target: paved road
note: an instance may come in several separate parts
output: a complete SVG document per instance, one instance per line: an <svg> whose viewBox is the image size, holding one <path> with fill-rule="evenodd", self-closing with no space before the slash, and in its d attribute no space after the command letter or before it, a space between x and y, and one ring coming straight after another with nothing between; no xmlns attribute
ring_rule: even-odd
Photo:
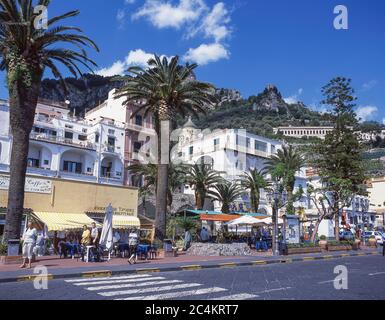
<svg viewBox="0 0 385 320"><path fill-rule="evenodd" d="M332 260L326 260L248 267L241 267L217 269L207 269L191 271L169 272L146 274L125 275L108 278L52 280L48 282L48 290L35 290L32 282L6 283L0 285L0 299L43 299L66 300L89 299L136 299L169 300L173 299L192 300L207 299L237 300L306 299L357 299L362 300L385 299L385 258L381 256L367 256L365 257L354 257ZM348 290L335 290L333 281L337 275L333 273L336 265L344 265L348 271Z"/></svg>

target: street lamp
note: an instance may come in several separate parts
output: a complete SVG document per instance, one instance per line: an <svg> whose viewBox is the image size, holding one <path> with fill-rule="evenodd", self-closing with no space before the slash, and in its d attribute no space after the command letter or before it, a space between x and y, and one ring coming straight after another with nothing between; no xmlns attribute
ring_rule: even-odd
<svg viewBox="0 0 385 320"><path fill-rule="evenodd" d="M281 192L279 187L275 186L274 190L268 193L267 194L267 199L271 206L272 204L273 214L272 218L273 222L273 238L272 249L274 257L279 255L279 250L278 227L278 211L280 207L284 207L286 205L287 199L287 192L284 188ZM285 239L285 234L284 237Z"/></svg>

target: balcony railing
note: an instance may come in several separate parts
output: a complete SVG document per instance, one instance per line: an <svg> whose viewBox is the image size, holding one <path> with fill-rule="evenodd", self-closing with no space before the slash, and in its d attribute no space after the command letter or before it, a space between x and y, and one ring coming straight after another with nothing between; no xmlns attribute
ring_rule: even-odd
<svg viewBox="0 0 385 320"><path fill-rule="evenodd" d="M30 134L30 138L34 140L39 140L44 141L61 144L72 146L76 146L76 147L94 150L96 150L96 145L88 141L82 141L76 142L71 139L56 136L47 134L45 133L37 133L33 132Z"/></svg>
<svg viewBox="0 0 385 320"><path fill-rule="evenodd" d="M146 128L142 126L134 124L128 123L125 124L125 129L127 130L131 130L141 132L145 132L145 133L154 135L155 134L155 130L151 128Z"/></svg>

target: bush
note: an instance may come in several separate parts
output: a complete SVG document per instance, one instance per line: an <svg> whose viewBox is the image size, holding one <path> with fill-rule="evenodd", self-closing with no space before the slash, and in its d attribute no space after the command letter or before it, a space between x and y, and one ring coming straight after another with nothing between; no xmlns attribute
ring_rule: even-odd
<svg viewBox="0 0 385 320"><path fill-rule="evenodd" d="M7 253L8 247L7 249L7 244L3 243L0 242L0 255L6 255Z"/></svg>
<svg viewBox="0 0 385 320"><path fill-rule="evenodd" d="M319 245L314 243L300 243L298 244L288 244L287 247L288 249L293 248L312 248L319 247Z"/></svg>
<svg viewBox="0 0 385 320"><path fill-rule="evenodd" d="M321 235L320 238L320 240L325 241L327 239L325 235Z"/></svg>
<svg viewBox="0 0 385 320"><path fill-rule="evenodd" d="M328 246L351 246L353 245L353 241L330 241L329 243L328 241Z"/></svg>

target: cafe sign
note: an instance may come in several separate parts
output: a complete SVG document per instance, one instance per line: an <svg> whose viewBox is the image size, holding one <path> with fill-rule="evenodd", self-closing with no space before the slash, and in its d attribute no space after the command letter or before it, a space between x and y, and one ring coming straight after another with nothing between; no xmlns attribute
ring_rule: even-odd
<svg viewBox="0 0 385 320"><path fill-rule="evenodd" d="M25 186L25 192L38 193L50 194L52 191L52 181L48 180L38 179L34 178L26 177ZM0 189L5 190L9 190L9 183L10 179L9 176L0 175Z"/></svg>

